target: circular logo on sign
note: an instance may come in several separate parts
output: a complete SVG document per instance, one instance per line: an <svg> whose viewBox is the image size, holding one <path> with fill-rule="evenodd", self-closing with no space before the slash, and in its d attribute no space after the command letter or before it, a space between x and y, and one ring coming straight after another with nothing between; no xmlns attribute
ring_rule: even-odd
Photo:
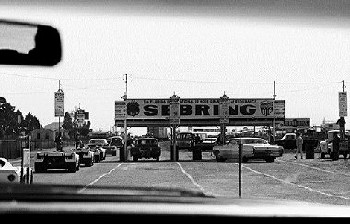
<svg viewBox="0 0 350 224"><path fill-rule="evenodd" d="M130 102L128 103L127 104L127 114L133 116L138 115L140 111L139 106L140 105L136 102Z"/></svg>
<svg viewBox="0 0 350 224"><path fill-rule="evenodd" d="M261 113L266 116L270 115L273 111L273 102L269 101L262 101L260 105Z"/></svg>

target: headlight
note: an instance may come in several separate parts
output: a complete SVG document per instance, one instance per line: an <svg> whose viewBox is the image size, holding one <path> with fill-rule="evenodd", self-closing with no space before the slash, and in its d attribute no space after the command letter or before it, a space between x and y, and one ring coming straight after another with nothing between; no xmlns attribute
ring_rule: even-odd
<svg viewBox="0 0 350 224"><path fill-rule="evenodd" d="M17 177L13 174L11 174L6 178L11 182L13 182L16 178Z"/></svg>

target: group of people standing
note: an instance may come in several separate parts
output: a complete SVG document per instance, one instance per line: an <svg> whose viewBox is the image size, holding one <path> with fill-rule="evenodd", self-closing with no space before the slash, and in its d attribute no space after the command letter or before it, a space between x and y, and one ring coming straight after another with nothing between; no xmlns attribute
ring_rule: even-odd
<svg viewBox="0 0 350 224"><path fill-rule="evenodd" d="M297 160L300 153L300 158L303 159L303 150L302 152L303 147L303 143L304 143L301 133L297 132L296 135L296 151L295 160L296 158ZM334 133L333 140L331 141L333 145L333 149L334 153L339 153L339 150L340 138L337 133Z"/></svg>

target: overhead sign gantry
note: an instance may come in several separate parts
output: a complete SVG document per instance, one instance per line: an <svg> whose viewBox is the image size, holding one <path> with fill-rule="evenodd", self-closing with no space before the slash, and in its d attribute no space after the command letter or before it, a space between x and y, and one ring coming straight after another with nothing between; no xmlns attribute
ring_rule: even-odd
<svg viewBox="0 0 350 224"><path fill-rule="evenodd" d="M270 126L275 118L276 124L285 122L285 100L275 100L272 98L227 98L228 99L216 98L179 98L179 126L220 126L223 122L227 126L249 126L253 125L260 126ZM126 108L126 114L129 127L161 126L168 127L171 120L171 98L163 98L159 99L126 99L125 101L116 101L116 108L120 111L121 102ZM124 123L125 114L115 113L115 124L119 126ZM224 108L226 112L221 112Z"/></svg>

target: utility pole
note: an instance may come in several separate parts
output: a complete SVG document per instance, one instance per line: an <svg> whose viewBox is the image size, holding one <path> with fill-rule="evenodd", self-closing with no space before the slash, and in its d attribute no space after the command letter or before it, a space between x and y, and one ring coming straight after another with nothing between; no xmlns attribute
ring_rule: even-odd
<svg viewBox="0 0 350 224"><path fill-rule="evenodd" d="M59 122L58 133L61 138L60 125L60 115L59 118ZM61 87L60 80L59 81L59 87L58 91L60 92L61 91Z"/></svg>
<svg viewBox="0 0 350 224"><path fill-rule="evenodd" d="M342 92L339 92L339 114L340 118L337 122L338 126L339 124L340 134L340 139L342 142L345 138L345 121L344 117L347 116L347 98L345 90L345 83L343 79L342 84Z"/></svg>
<svg viewBox="0 0 350 224"><path fill-rule="evenodd" d="M273 102L273 114L274 112L273 119L273 138L275 141L276 137L275 125L276 127L275 122L275 100L276 96L275 91L275 80L274 83L274 87Z"/></svg>
<svg viewBox="0 0 350 224"><path fill-rule="evenodd" d="M127 114L126 112L124 119L124 149L123 158L121 158L121 161L126 162L128 157L127 154L127 142L128 138L127 133ZM124 101L128 100L127 99L127 74L125 74L125 86L126 90L125 88Z"/></svg>

